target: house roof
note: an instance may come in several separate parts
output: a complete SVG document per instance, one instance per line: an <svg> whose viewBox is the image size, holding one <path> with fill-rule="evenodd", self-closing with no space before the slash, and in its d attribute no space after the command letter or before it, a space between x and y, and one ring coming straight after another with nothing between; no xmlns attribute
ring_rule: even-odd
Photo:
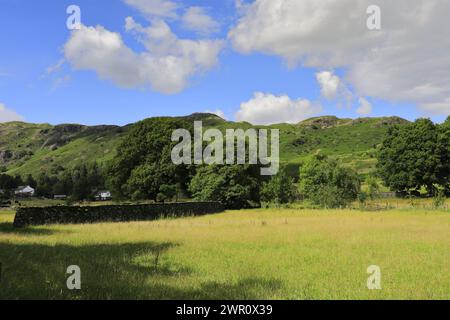
<svg viewBox="0 0 450 320"><path fill-rule="evenodd" d="M36 190L30 186L20 186L15 190L18 192L26 191L30 192Z"/></svg>

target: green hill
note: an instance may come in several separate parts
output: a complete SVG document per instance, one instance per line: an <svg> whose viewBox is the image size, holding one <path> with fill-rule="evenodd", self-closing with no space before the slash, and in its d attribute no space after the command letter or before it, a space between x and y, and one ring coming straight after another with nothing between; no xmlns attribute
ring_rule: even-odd
<svg viewBox="0 0 450 320"><path fill-rule="evenodd" d="M68 168L80 163L97 161L101 163L113 157L118 143L129 127L107 126L84 126L76 124L68 124L53 126L46 124L32 124L16 122L0 124L0 165L6 168L9 174L36 174L43 170L56 173L63 168Z"/></svg>
<svg viewBox="0 0 450 320"><path fill-rule="evenodd" d="M33 124L18 122L0 123L0 166L10 174L36 174L42 171L56 173L64 168L70 168L80 163L87 163L96 161L101 164L110 159L114 156L118 145L133 124L124 127L114 126L86 126L75 124L66 124L54 126L47 124ZM304 158L313 153L320 152L340 159L343 163L354 167L361 173L367 173L374 169L376 162L374 156L376 146L380 144L389 126L393 124L407 123L407 121L398 117L380 118L342 119L331 116L312 118L297 124L281 124L269 126L254 126L258 128L280 129L280 154L282 162L292 164L295 168ZM240 128L245 129L253 127L250 123L239 123L226 121L215 115L198 113L183 118L189 121L203 120L204 127L213 127L223 130L230 128Z"/></svg>

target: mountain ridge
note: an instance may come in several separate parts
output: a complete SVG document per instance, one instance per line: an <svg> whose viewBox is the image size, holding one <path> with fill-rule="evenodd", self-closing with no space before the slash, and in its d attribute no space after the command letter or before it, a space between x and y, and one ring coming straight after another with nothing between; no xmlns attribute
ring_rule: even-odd
<svg viewBox="0 0 450 320"><path fill-rule="evenodd" d="M259 126L246 121L242 121L240 122L227 120L214 113L202 112L197 112L189 115L181 116L160 116L150 117L131 123L125 125L107 124L98 124L90 125L79 123L70 123L72 122L55 124L45 123L38 123L23 121L15 121L1 122L0 127L3 125L23 125L46 126L50 127L67 126L79 126L91 128L94 127L111 127L122 128L130 126L140 121L157 118L179 118L189 120L202 120L206 118L215 118L224 122L239 123L247 123L253 126ZM313 120L319 120L331 118L334 118L341 121L355 122L361 120L388 119L397 120L394 122L401 122L406 123L411 121L397 116L366 117L348 118L342 118L332 115L324 115L322 116L311 117L296 123L290 123L284 122L265 125L263 126L285 125L283 124L292 125L297 125L307 123Z"/></svg>
<svg viewBox="0 0 450 320"><path fill-rule="evenodd" d="M35 175L44 170L55 173L80 163L95 162L102 164L114 157L117 147L126 133L135 123L122 126L114 125L95 125L91 126L73 123L53 125L46 123L40 124L14 121L16 122L0 123L0 163L1 171L11 174L25 175L30 173ZM238 122L228 121L212 113L195 113L187 116L171 117L154 117L158 118L177 118L189 121L203 121L205 127L213 127L223 130L230 128L269 128L280 129L281 134L280 149L281 161L290 164L300 164L307 155L319 151L337 158L350 165L354 165L364 173L373 170L375 162L373 156L374 149L380 144L385 133L390 125L408 123L405 119L394 117L359 118L355 119L346 118L342 119L335 116L325 116L309 118L296 124L285 123L265 126L255 126L247 122Z"/></svg>

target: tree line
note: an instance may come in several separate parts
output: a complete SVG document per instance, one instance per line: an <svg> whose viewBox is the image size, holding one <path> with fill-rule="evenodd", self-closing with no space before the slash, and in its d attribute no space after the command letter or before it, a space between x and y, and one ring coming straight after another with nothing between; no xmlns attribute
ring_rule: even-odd
<svg viewBox="0 0 450 320"><path fill-rule="evenodd" d="M172 131L181 127L191 131L193 124L182 119L166 118L153 118L138 122L130 131L127 137L118 148L117 156L110 162L106 171L108 184L115 197L135 200L152 199L156 201L171 199L177 194L182 194L200 201L219 201L228 208L236 209L259 205L263 202L283 204L291 202L302 196L320 205L329 207L342 206L357 198L361 184L359 177L354 170L342 167L339 163L323 155L312 156L299 171L300 187L296 186L292 178L283 167L275 177L265 177L260 174L261 164L253 165L208 165L198 166L173 164L171 160L171 150L178 143L171 141Z"/></svg>
<svg viewBox="0 0 450 320"><path fill-rule="evenodd" d="M25 177L19 175L13 176L6 174L0 174L0 187L3 199L12 198L14 195L14 191L20 186L29 186L35 189L35 196L47 198L53 198L54 195L65 195L71 200L77 201L80 200L94 199L95 193L100 190L105 188L105 176L103 171L97 163L79 165L70 169L62 169L58 174L49 174L45 172L40 173L36 178L30 174Z"/></svg>
<svg viewBox="0 0 450 320"><path fill-rule="evenodd" d="M379 191L378 178L393 191L407 193L425 188L431 196L441 191L449 194L450 170L450 117L442 124L435 124L426 118L404 125L397 125L389 129L384 141L378 148L378 162L376 176L371 176L365 179L368 187L367 195L361 191L362 177L353 169L344 166L334 159L319 153L312 155L302 163L295 178L287 167L282 167L277 175L272 177L264 177L260 175L260 165L174 165L171 159L171 151L177 142L170 141L173 130L183 128L192 132L193 124L180 118L159 118L147 119L135 124L118 148L116 156L104 166L100 167L96 164L82 165L51 175L42 172L35 179L30 175L24 178L0 175L0 190L13 190L20 185L29 185L36 188L36 196L49 197L56 195L66 195L75 200L92 199L98 190L109 189L116 200L152 200L159 202L174 200L179 196L204 201L219 201L228 208L237 209L268 203L280 205L293 202L299 199L307 200L318 206L332 208L345 206L359 198L363 200Z"/></svg>

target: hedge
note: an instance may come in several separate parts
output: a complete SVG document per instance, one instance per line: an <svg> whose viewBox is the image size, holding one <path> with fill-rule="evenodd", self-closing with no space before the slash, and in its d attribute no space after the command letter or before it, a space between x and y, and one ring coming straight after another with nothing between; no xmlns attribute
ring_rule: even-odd
<svg viewBox="0 0 450 320"><path fill-rule="evenodd" d="M190 203L152 204L140 205L121 205L99 206L88 206L84 207L76 206L33 207L23 208L19 208L16 213L14 223L14 227L18 228L33 225L62 224L76 224L106 222L117 222L140 221L155 220L160 218L169 217L199 216L203 215L224 212L223 206L217 202L192 202Z"/></svg>

